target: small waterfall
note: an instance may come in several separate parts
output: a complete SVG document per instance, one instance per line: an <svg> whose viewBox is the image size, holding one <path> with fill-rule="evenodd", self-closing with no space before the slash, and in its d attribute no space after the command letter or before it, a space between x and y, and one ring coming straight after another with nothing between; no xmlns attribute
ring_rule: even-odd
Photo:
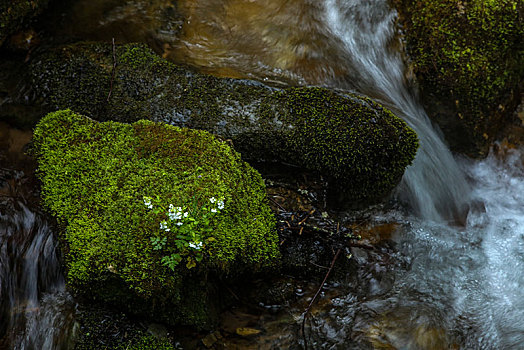
<svg viewBox="0 0 524 350"><path fill-rule="evenodd" d="M347 66L350 78L345 81L335 81L334 86L352 89L380 100L402 118L417 132L421 145L413 165L407 169L398 192L399 197L409 203L420 217L434 221L451 220L463 214L469 203L470 189L462 172L444 142L441 133L432 124L424 110L408 87L404 73L406 69L398 48L400 44L395 28L396 12L391 10L386 0L373 1L359 0L325 0L325 21L333 35L339 38L347 53L347 61L339 63Z"/></svg>
<svg viewBox="0 0 524 350"><path fill-rule="evenodd" d="M48 224L39 216L22 203L11 198L0 202L0 348L21 350L30 349L41 349L52 350L67 349L74 322L73 300L65 290L65 284L56 252L57 245Z"/></svg>

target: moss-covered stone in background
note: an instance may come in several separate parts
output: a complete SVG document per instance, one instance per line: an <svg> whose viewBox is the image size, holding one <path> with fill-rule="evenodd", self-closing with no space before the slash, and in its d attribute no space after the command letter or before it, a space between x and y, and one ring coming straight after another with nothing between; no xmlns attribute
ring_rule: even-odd
<svg viewBox="0 0 524 350"><path fill-rule="evenodd" d="M392 0L400 13L406 35L408 52L413 61L415 71L419 82L427 112L440 125L453 149L474 156L485 155L491 142L501 127L511 116L520 99L519 93L524 75L524 2L520 0L472 0L468 1L446 0L430 0L426 1L406 0Z"/></svg>
<svg viewBox="0 0 524 350"><path fill-rule="evenodd" d="M116 47L117 68L111 90L113 54L111 45L100 43L78 43L46 53L33 62L31 69L37 92L49 103L51 109L70 108L96 119L131 122L141 118L161 121L180 126L206 130L232 140L236 149L248 160L267 160L283 162L319 172L338 184L337 192L344 193L344 197L355 202L364 202L382 199L396 186L406 168L414 158L418 145L416 135L407 125L388 110L367 98L349 94L343 94L320 88L297 88L273 89L256 82L218 78L191 72L164 60L142 45L131 44Z"/></svg>
<svg viewBox="0 0 524 350"><path fill-rule="evenodd" d="M208 326L215 306L208 295L213 291L208 282L208 275L237 274L243 272L256 271L275 262L279 255L274 219L266 201L265 189L261 176L240 158L239 154L207 132L185 129L149 121L141 121L131 124L112 122L99 123L67 110L49 114L40 121L34 132L34 154L38 161L38 169L42 182L43 203L63 227L61 240L65 253L68 283L79 293L124 307L135 313L153 315L166 322ZM176 251L177 231L165 232L159 229L159 221L166 220L165 213L156 213L144 205L144 196L156 198L166 207L170 204L199 209L213 197L224 199L224 209L211 219L212 232L199 232L207 243L203 248L204 258L194 269L188 270L183 262L172 271L160 262L165 252ZM159 236L159 232L167 237L167 244L163 250L153 250L151 238Z"/></svg>
<svg viewBox="0 0 524 350"><path fill-rule="evenodd" d="M29 20L41 12L48 4L49 0L0 0L0 47L6 38L25 24L28 24Z"/></svg>

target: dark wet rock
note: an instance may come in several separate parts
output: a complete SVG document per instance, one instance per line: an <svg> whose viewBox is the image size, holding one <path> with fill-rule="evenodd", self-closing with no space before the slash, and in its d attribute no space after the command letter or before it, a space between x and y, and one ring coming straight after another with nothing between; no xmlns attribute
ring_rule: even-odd
<svg viewBox="0 0 524 350"><path fill-rule="evenodd" d="M505 144L509 147L516 147L524 145L524 92L521 96L521 103L517 108L510 123L500 132L498 136L498 140Z"/></svg>
<svg viewBox="0 0 524 350"><path fill-rule="evenodd" d="M113 120L131 122L141 119L161 121L180 126L206 130L231 140L236 148L250 161L280 161L323 174L328 178L337 195L356 204L380 200L398 184L406 167L414 158L418 145L415 133L402 121L385 108L369 99L351 94L343 94L316 87L275 89L250 81L217 78L188 71L164 60L142 45L125 45L115 47L116 68L113 82L112 75L115 62L111 44L81 43L55 49L35 59L30 67L36 90L50 109L69 108L99 120Z"/></svg>
<svg viewBox="0 0 524 350"><path fill-rule="evenodd" d="M49 0L2 0L0 3L0 47L7 37L11 34L29 24L32 18L38 15L41 11L47 7Z"/></svg>
<svg viewBox="0 0 524 350"><path fill-rule="evenodd" d="M156 323L152 323L148 325L147 331L148 333L160 339L169 337L168 336L168 329L162 324Z"/></svg>
<svg viewBox="0 0 524 350"><path fill-rule="evenodd" d="M16 127L27 130L32 128L46 111L38 105L33 103L30 85L30 77L28 76L27 67L23 62L23 58L18 55L10 53L3 53L0 58L0 120Z"/></svg>
<svg viewBox="0 0 524 350"><path fill-rule="evenodd" d="M71 349L78 350L109 349L122 350L171 350L178 349L177 344L171 336L167 336L167 330L165 333L167 337L159 338L150 334L148 330L140 323L123 313L109 309L97 304L80 302L75 317L77 325L75 344Z"/></svg>
<svg viewBox="0 0 524 350"><path fill-rule="evenodd" d="M523 86L524 70L523 40L524 34L524 4L521 0L499 1L433 1L395 0L405 32L408 52L413 62L413 67L419 82L424 104L430 117L440 125L452 149L476 157L486 155L493 140L503 126L507 124L520 100L520 92Z"/></svg>

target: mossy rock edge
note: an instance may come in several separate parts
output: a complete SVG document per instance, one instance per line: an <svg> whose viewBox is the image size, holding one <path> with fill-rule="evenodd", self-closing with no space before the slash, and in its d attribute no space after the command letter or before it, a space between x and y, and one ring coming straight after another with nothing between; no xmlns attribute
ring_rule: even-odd
<svg viewBox="0 0 524 350"><path fill-rule="evenodd" d="M141 119L160 121L179 126L205 130L230 140L246 160L255 161L264 160L282 162L320 173L330 179L337 193L342 193L346 202L365 205L383 199L399 182L405 169L414 159L418 146L418 141L414 131L387 109L365 97L313 87L275 89L253 81L218 78L189 71L162 59L142 44L116 45L116 70L112 81L114 63L112 46L104 43L78 43L55 49L36 58L31 65L31 72L36 90L51 110L69 108L99 120L111 120L131 122Z"/></svg>
<svg viewBox="0 0 524 350"><path fill-rule="evenodd" d="M512 116L520 100L524 79L524 3L520 0L476 0L466 1L444 0L417 1L413 0L393 0L392 2L399 12L407 43L407 49L421 89L423 102L430 117L439 124L453 150L475 157L486 155L493 140L504 125L511 123Z"/></svg>
<svg viewBox="0 0 524 350"><path fill-rule="evenodd" d="M167 323L206 327L212 323L217 306L212 299L216 291L211 278L256 271L273 265L279 258L278 241L274 218L269 207L262 177L225 143L205 131L192 130L149 121L140 121L130 124L115 122L97 122L68 110L47 114L35 128L32 151L38 162L38 172L41 179L43 204L57 219L62 228L60 238L66 262L68 283L77 293L125 308L134 313L154 316ZM168 219L165 211L156 212L144 204L144 196L157 198L155 206L187 206L192 218L209 203L210 198L223 198L224 208L211 218L209 224L195 226L203 241L203 259L194 268L186 269L186 259L172 270L161 263L164 255L182 250L176 245L180 240L177 229L167 232L159 228L159 222ZM166 247L154 251L151 238L167 237ZM195 251L188 248L186 243L184 250L193 258Z"/></svg>

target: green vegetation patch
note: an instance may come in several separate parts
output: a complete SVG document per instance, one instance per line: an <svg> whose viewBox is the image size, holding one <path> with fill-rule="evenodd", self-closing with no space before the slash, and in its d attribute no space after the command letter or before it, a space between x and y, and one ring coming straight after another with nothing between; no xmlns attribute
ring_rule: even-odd
<svg viewBox="0 0 524 350"><path fill-rule="evenodd" d="M238 153L209 133L147 121L125 124L114 122L100 123L66 110L49 114L40 121L34 132L34 153L38 161L44 204L63 226L62 241L65 251L69 284L81 293L116 302L126 297L123 289L153 305L183 304L177 309L167 310L177 322L193 324L200 322L207 312L199 298L206 298L206 277L209 272L219 274L252 271L272 264L279 255L274 219L266 201L265 188L260 175L241 159ZM182 320L177 319L181 309L188 309ZM190 320L198 310L202 315Z"/></svg>
<svg viewBox="0 0 524 350"><path fill-rule="evenodd" d="M37 90L50 104L50 108L71 108L95 119L131 122L141 119L160 121L179 126L205 130L233 141L234 146L244 158L253 161L273 161L282 162L322 174L328 178L335 192L342 195L345 202L360 206L386 197L400 180L405 169L414 159L418 145L416 134L402 121L385 108L367 98L347 93L340 93L317 87L275 89L253 81L218 78L189 71L161 58L145 46L137 44L117 45L115 78L111 88L113 61L112 46L104 43L80 43L57 48L35 59L30 69Z"/></svg>
<svg viewBox="0 0 524 350"><path fill-rule="evenodd" d="M428 112L441 126L452 145L456 150L475 155L486 153L488 145L506 118L512 114L516 105L520 99L519 92L524 74L524 28L523 24L524 4L521 0L473 0L469 1L443 0L418 1L412 0L394 0L405 26L409 54L413 60L415 70L420 82Z"/></svg>

